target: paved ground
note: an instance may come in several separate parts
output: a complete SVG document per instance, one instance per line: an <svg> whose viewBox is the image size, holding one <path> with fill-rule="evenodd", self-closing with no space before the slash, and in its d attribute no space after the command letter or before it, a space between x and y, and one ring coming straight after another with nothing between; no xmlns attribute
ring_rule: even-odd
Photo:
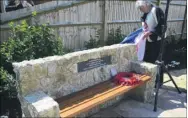
<svg viewBox="0 0 188 118"><path fill-rule="evenodd" d="M173 89L168 89L164 88L166 89L160 89L159 94L158 104L158 108L157 112L153 112L153 103L149 103L145 104L134 100L129 99L123 100L119 103L113 106L107 108L93 115L92 117L136 117L179 117L186 117L187 99L187 92L179 94ZM177 84L186 82L186 69L182 70L176 71L174 71L171 72L171 74L177 83ZM169 82L164 85L165 86L173 87L173 83L172 85L171 82ZM183 85L182 88L186 89L186 86ZM164 79L169 79L168 76L165 75L166 78ZM183 79L182 77L183 75Z"/></svg>
<svg viewBox="0 0 188 118"><path fill-rule="evenodd" d="M178 86L182 91L186 92L187 88L186 85L187 81L186 83L187 79L186 80L187 76L187 69L181 69L183 70L178 70L170 71L170 73L173 78ZM171 82L167 82L169 83L165 83L164 85L171 89L175 88L174 87L173 83ZM169 80L170 79L168 75L166 74L164 74L164 81Z"/></svg>

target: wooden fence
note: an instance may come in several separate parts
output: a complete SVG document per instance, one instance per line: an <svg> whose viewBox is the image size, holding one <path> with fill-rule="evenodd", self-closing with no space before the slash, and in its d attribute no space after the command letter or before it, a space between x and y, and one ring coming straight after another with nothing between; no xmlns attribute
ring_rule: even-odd
<svg viewBox="0 0 188 118"><path fill-rule="evenodd" d="M65 48L79 50L84 48L84 41L88 41L90 39L90 35L95 36L97 31L100 30L101 32L101 39L106 40L109 30L113 28L115 29L120 26L123 34L128 34L137 28L141 27L140 19L141 13L135 6L135 1L115 0L103 0L105 1L95 0L91 1L85 0L80 1L55 1L35 6L31 8L27 8L19 10L1 14L1 42L2 42L8 39L10 29L7 24L10 21L14 20L19 23L21 19L31 16L32 11L37 11L38 13L37 20L41 23L49 23L49 27L52 27L55 31L57 35L61 37ZM185 13L186 5L176 4L171 4L169 9L168 24L168 29L167 34L170 34L170 31L173 31L177 34L181 34L183 22L184 20L187 21L185 16L184 18ZM187 27L184 27L183 30L183 34L187 34ZM165 3L162 3L160 7L165 11ZM187 22L183 23L186 26Z"/></svg>

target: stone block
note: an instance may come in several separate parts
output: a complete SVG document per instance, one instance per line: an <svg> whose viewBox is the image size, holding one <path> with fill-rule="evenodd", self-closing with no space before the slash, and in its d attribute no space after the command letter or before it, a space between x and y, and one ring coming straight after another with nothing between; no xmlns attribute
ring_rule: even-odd
<svg viewBox="0 0 188 118"><path fill-rule="evenodd" d="M149 63L137 61L131 61L130 63L131 67L131 71L133 71L137 73L144 74L151 76L151 80L147 82L147 83L135 89L135 91L130 93L131 97L137 100L144 102L150 102L151 98L154 97L154 93L153 95L155 82L157 71L157 65Z"/></svg>
<svg viewBox="0 0 188 118"><path fill-rule="evenodd" d="M53 100L54 99L50 97L43 92L41 91L37 91L39 92L36 92L30 95L28 95L23 98L21 98L22 109L24 113L27 117L60 117L59 112L59 106L57 102Z"/></svg>

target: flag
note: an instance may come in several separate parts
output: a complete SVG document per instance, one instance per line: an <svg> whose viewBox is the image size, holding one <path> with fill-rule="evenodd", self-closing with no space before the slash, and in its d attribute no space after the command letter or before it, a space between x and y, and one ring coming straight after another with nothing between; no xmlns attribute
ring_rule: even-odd
<svg viewBox="0 0 188 118"><path fill-rule="evenodd" d="M145 49L146 41L143 37L144 35L143 34L143 30L144 29L140 28L130 34L126 37L124 39L121 43L120 41L120 44L124 44L129 43L136 44L137 50L136 49L137 53L137 56L139 61L143 61L144 56L145 52Z"/></svg>

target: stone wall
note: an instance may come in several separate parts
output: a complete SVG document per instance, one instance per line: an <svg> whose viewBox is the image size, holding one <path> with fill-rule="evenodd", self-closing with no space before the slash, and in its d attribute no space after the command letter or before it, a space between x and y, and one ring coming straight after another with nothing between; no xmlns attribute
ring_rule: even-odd
<svg viewBox="0 0 188 118"><path fill-rule="evenodd" d="M94 85L101 82L111 79L111 75L110 70L113 68L117 70L117 72L134 71L139 72L137 73L147 74L152 76L152 80L143 86L138 90L134 92L130 92L133 97L140 98L146 101L148 101L153 91L153 86L154 80L156 73L156 67L155 65L142 62L137 62L136 46L132 44L116 44L118 45L107 46L99 48L88 50L71 53L61 56L54 56L16 63L13 63L14 69L19 85L18 95L22 105L22 109L26 116L33 117L59 117L59 107L54 99L76 92ZM97 63L101 61L100 59L105 58L103 57L108 57L108 64L100 65L92 69L87 68L86 70L80 70L80 63L91 61L94 67L97 59ZM120 100L115 98L124 98L122 94L121 96L114 98L114 99L103 104L104 108ZM102 108L99 106L91 110L88 115ZM47 101L53 105L48 107L46 110L45 103ZM44 106L42 110L40 106ZM43 96L36 96L41 94ZM85 116L86 114L81 115Z"/></svg>

